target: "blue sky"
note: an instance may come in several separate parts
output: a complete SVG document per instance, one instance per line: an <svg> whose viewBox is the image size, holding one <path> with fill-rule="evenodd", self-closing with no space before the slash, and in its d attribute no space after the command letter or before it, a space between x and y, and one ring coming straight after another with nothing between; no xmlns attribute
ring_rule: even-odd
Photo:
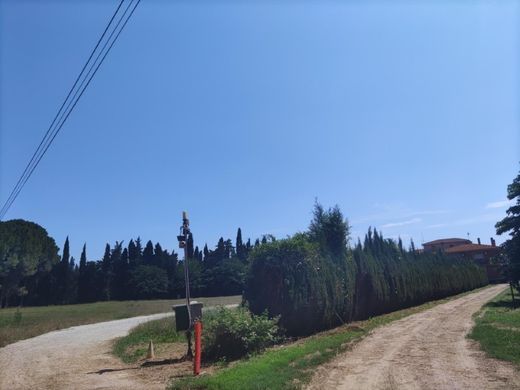
<svg viewBox="0 0 520 390"><path fill-rule="evenodd" d="M247 238L270 232L279 238L307 228L315 197L326 206L338 204L351 222L353 237L362 236L370 225L382 230L385 236L411 238L417 243L443 237L481 237L485 243L494 235L494 223L505 214L506 187L520 170L519 89L520 55L520 5L512 1L430 2L166 1L144 0L63 129L6 217L22 218L41 223L61 246L68 234L75 257L86 240L91 260L101 256L105 243L140 236L174 248L182 210L188 210L197 245L214 245L221 235L233 238L239 225ZM4 202L47 128L118 1L47 2L2 0L0 4L0 202Z"/></svg>

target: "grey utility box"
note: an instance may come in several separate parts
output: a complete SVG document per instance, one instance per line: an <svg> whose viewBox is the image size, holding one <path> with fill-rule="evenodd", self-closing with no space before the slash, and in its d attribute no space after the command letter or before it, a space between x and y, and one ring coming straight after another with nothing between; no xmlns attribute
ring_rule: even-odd
<svg viewBox="0 0 520 390"><path fill-rule="evenodd" d="M171 307L175 311L176 331L183 331L188 330L190 326L189 322L189 318L188 314L187 305L175 305ZM192 320L193 321L202 319L202 310L203 304L193 301L190 304Z"/></svg>

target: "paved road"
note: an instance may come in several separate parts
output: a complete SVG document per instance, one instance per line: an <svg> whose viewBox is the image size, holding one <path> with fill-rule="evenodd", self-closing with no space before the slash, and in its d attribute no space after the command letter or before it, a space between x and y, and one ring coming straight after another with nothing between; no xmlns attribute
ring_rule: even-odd
<svg viewBox="0 0 520 390"><path fill-rule="evenodd" d="M434 307L377 329L357 344L349 351L319 369L314 376L309 388L314 389L457 389L520 389L520 376L518 371L510 364L486 357L478 348L476 343L466 338L473 325L472 316L488 301L505 289L506 285L496 285Z"/></svg>

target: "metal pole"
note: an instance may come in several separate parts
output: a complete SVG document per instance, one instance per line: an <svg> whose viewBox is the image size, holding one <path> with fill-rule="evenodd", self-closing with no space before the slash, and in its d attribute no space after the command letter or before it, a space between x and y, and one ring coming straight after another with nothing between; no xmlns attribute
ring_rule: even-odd
<svg viewBox="0 0 520 390"><path fill-rule="evenodd" d="M193 325L191 312L190 299L189 271L188 258L188 243L190 234L191 234L189 226L189 220L185 211L184 210L182 215L183 219L182 233L185 239L184 248L184 275L185 279L186 299L187 310L188 314L189 326L188 330L186 331L186 335L188 343L188 347L187 356L189 359L193 358L192 345L192 329Z"/></svg>

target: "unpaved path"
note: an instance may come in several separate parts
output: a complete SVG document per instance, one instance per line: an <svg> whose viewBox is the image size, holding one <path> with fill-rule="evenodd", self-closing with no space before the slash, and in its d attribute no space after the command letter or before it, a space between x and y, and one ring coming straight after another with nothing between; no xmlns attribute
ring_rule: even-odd
<svg viewBox="0 0 520 390"><path fill-rule="evenodd" d="M116 389L132 390L143 389L149 390L164 389L165 384L160 382L144 382L135 372L135 367L130 367L122 363L111 355L112 340L127 334L130 329L144 322L173 315L171 313L163 313L72 327L62 330L50 332L39 336L14 343L0 349L0 390L37 389L67 390ZM225 307L235 307L238 305L228 305Z"/></svg>
<svg viewBox="0 0 520 390"><path fill-rule="evenodd" d="M510 364L486 357L473 341L466 338L473 325L472 315L480 309L482 305L504 290L505 285L497 285L459 298L405 318L375 330L351 349L318 369L311 382L310 389L449 389L520 389L520 376L518 371Z"/></svg>
<svg viewBox="0 0 520 390"><path fill-rule="evenodd" d="M166 313L71 327L63 330L50 332L39 336L14 343L0 349L0 390L29 389L135 389L142 388L128 370L113 371L100 374L95 372L103 369L118 370L126 367L111 356L111 339L126 335L130 329L144 322L164 317L172 314Z"/></svg>

